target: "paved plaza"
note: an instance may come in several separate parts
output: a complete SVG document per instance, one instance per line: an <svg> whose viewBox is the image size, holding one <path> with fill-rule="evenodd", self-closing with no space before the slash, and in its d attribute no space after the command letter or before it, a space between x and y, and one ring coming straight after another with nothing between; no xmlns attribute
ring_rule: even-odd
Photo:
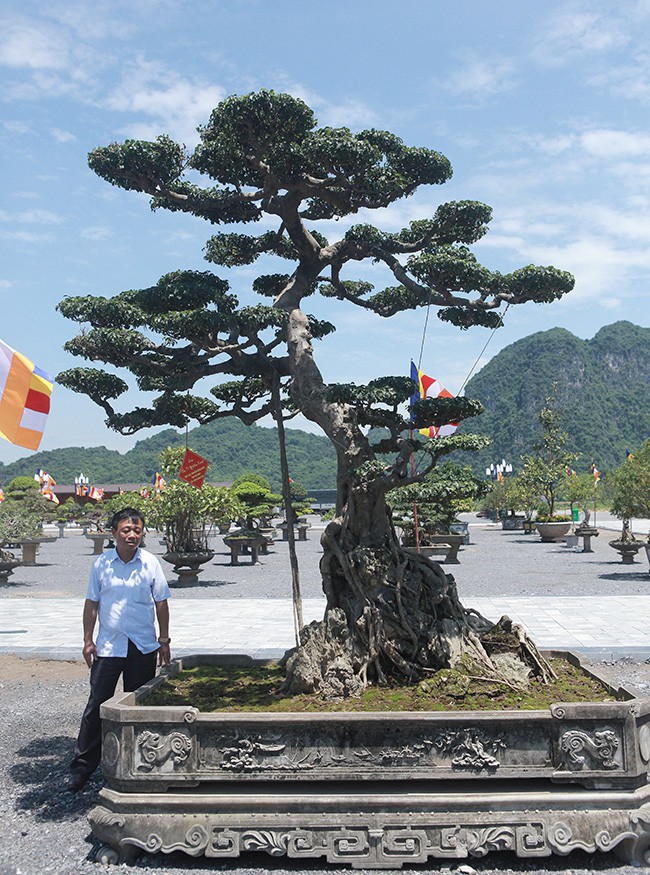
<svg viewBox="0 0 650 875"><path fill-rule="evenodd" d="M467 514L471 541L459 551L460 564L443 566L455 577L462 602L495 622L505 613L525 626L541 649L575 649L595 659L615 659L624 655L650 659L650 575L645 550L640 551L633 565L623 565L618 554L607 544L620 528L620 521L604 516L597 520L601 535L593 540L594 553L578 553L562 544L542 544L538 536L504 531L499 526ZM216 557L205 567L196 586L173 587L174 576L168 563L162 563L173 589L171 634L173 656L201 652L246 653L256 657L276 657L295 644L287 543L279 539L254 567L245 557L239 566L231 566L229 552L218 535L212 542ZM81 658L81 614L89 567L93 559L92 544L78 529L67 529L64 537L40 545L36 567L18 567L8 582L0 585L0 653L74 660ZM305 623L322 618L324 606L318 567L322 526L314 516L307 541L297 542ZM148 534L146 547L160 556L164 551L157 534ZM635 521L633 528L640 536L647 533L649 523Z"/></svg>

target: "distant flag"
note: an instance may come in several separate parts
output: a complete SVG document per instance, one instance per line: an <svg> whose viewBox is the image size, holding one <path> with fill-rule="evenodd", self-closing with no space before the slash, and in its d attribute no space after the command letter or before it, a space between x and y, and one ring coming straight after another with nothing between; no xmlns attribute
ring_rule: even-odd
<svg viewBox="0 0 650 875"><path fill-rule="evenodd" d="M411 406L417 401L426 398L453 398L454 396L436 380L426 375L411 360L411 378L417 386L417 392L410 398ZM419 430L421 434L433 438L448 436L454 433L460 422L445 424L441 426L431 426Z"/></svg>
<svg viewBox="0 0 650 875"><path fill-rule="evenodd" d="M596 482L599 482L601 478L601 472L597 469L596 465L592 463L590 470L590 471L594 478Z"/></svg>
<svg viewBox="0 0 650 875"><path fill-rule="evenodd" d="M4 501L5 500L5 496L4 491L0 486L0 503Z"/></svg>
<svg viewBox="0 0 650 875"><path fill-rule="evenodd" d="M634 454L629 450L626 450L626 459L630 458L634 458Z"/></svg>
<svg viewBox="0 0 650 875"><path fill-rule="evenodd" d="M41 494L47 499L58 505L60 501L51 488L57 484L54 478L42 469L38 469L33 478L39 483Z"/></svg>
<svg viewBox="0 0 650 875"><path fill-rule="evenodd" d="M36 451L40 444L50 406L50 399L55 378L45 371L35 365L23 355L0 340L0 437L14 444Z"/></svg>
<svg viewBox="0 0 650 875"><path fill-rule="evenodd" d="M93 486L88 490L88 496L91 500L99 501L103 500L104 494L104 489Z"/></svg>
<svg viewBox="0 0 650 875"><path fill-rule="evenodd" d="M164 478L157 472L156 472L153 480L153 484L156 491L160 492L164 490L166 486L166 482Z"/></svg>

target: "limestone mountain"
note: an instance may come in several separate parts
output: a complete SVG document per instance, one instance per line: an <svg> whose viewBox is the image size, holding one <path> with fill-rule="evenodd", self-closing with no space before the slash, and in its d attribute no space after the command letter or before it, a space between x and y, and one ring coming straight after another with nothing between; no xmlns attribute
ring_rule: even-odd
<svg viewBox="0 0 650 875"><path fill-rule="evenodd" d="M492 438L493 445L478 456L473 465L478 470L502 458L513 463L516 471L521 456L529 452L541 434L536 416L554 385L563 427L569 436L569 448L581 454L575 469L586 470L593 461L600 470L612 469L624 461L626 452L640 445L650 434L650 330L624 320L604 327L592 339L583 340L561 327L527 336L503 349L468 382L465 394L482 402L487 410L481 417L463 424L463 430L485 434Z"/></svg>

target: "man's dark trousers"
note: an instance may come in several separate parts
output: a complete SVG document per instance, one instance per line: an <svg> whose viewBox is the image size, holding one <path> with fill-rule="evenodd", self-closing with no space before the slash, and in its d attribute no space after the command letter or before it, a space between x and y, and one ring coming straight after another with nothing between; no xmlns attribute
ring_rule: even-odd
<svg viewBox="0 0 650 875"><path fill-rule="evenodd" d="M119 677L123 674L123 686L125 692L133 691L156 676L157 650L143 655L129 639L127 657L95 657L90 674L90 696L82 717L72 765L72 772L89 775L98 767L101 757L101 728L100 705L114 695Z"/></svg>

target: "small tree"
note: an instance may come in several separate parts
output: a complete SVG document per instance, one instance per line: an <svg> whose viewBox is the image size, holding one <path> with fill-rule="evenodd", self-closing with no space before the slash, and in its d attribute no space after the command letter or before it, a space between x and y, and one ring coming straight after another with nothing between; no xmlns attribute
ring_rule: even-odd
<svg viewBox="0 0 650 875"><path fill-rule="evenodd" d="M283 499L281 507L284 510L286 521L292 524L300 517L310 513L313 500L309 495L308 491L303 484L295 480L291 480L290 485L290 492L291 502L289 508L285 508L285 503Z"/></svg>
<svg viewBox="0 0 650 875"><path fill-rule="evenodd" d="M263 476L256 474L243 474L231 485L231 494L239 503L242 509L241 519L244 530L253 531L261 524L266 525L271 514L282 502L282 496L272 492L270 483Z"/></svg>
<svg viewBox="0 0 650 875"><path fill-rule="evenodd" d="M142 509L149 524L163 531L167 548L170 553L190 554L211 552L208 543L214 521L221 516L224 504L223 491L208 484L198 488L178 478L185 451L182 447L173 448L169 447L160 454L160 468L166 480L165 489L158 493L149 493L144 502Z"/></svg>
<svg viewBox="0 0 650 875"><path fill-rule="evenodd" d="M539 507L538 519L552 522L567 519L555 516L555 507L559 488L564 484L566 469L577 459L577 454L566 450L568 435L561 428L561 416L557 408L554 385L550 395L546 398L544 406L537 416L542 428L542 438L534 447L534 453L524 457L521 477L527 488L536 490L541 500Z"/></svg>
<svg viewBox="0 0 650 875"><path fill-rule="evenodd" d="M582 508L585 513L585 518L589 518L590 508L596 508L598 489L598 484L593 475L587 472L583 472L578 474L569 473L565 473L564 482L561 488L561 494L563 499L569 503L572 519L573 517L574 506Z"/></svg>
<svg viewBox="0 0 650 875"><path fill-rule="evenodd" d="M632 518L650 518L650 438L641 445L640 449L631 454L619 468L613 474L613 493L611 511L623 521L623 538L633 539L629 524Z"/></svg>
<svg viewBox="0 0 650 875"><path fill-rule="evenodd" d="M419 543L425 546L428 542L427 536L435 534L448 534L452 523L456 521L459 513L473 511L477 499L485 494L489 484L473 476L470 466L463 466L447 461L430 472L422 483L413 484L392 490L387 496L393 515L394 522L403 529L403 544L412 546L416 543L415 532L415 513L420 532Z"/></svg>

